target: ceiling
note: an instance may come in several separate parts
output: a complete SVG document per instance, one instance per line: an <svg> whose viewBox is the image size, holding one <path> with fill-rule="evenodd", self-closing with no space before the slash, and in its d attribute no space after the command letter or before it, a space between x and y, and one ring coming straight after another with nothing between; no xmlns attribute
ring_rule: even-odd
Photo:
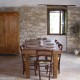
<svg viewBox="0 0 80 80"><path fill-rule="evenodd" d="M73 5L80 6L80 0L0 0L0 7L17 7L22 6L33 5L42 4L55 5Z"/></svg>

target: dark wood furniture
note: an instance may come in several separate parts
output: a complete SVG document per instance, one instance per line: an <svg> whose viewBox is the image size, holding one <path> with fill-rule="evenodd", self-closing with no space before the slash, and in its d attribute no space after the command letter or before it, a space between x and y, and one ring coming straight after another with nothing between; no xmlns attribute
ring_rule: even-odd
<svg viewBox="0 0 80 80"><path fill-rule="evenodd" d="M57 40L55 40L55 42L58 47L61 51L62 54L63 45ZM60 73L60 66L61 58L61 54L58 54L58 73Z"/></svg>
<svg viewBox="0 0 80 80"><path fill-rule="evenodd" d="M41 80L41 72L49 72L49 80L50 80L50 75L52 71L52 60L53 50L36 50L36 58L37 56L36 63L38 68L34 68L37 69L38 69L39 73L39 80ZM43 71L41 68L43 68L44 67ZM47 59L44 58L47 57Z"/></svg>
<svg viewBox="0 0 80 80"><path fill-rule="evenodd" d="M32 70L34 70L36 76L36 68L35 70L36 62L35 64L36 60L36 56L30 56L29 58L30 62L30 66L34 68L29 69ZM22 59L23 69L23 76L25 72L25 62L26 58L25 60L25 56L26 55L22 54L22 52L24 45L20 45L20 50Z"/></svg>
<svg viewBox="0 0 80 80"><path fill-rule="evenodd" d="M19 53L19 13L17 12L0 12L0 54L15 54Z"/></svg>
<svg viewBox="0 0 80 80"><path fill-rule="evenodd" d="M60 73L60 66L61 58L61 54L59 54L58 57L59 57L58 64L58 73ZM58 43L58 46L62 53L63 45L60 43Z"/></svg>
<svg viewBox="0 0 80 80"><path fill-rule="evenodd" d="M54 48L54 46L50 46L49 44L47 45L46 43L51 41L47 40L43 40L43 45L39 43L41 43L41 41L37 40L31 40L33 41L28 41L28 43L26 44L24 44L24 49L23 47L22 54L26 55L25 56L25 68L26 72L25 70L26 76L26 78L30 78L30 65L29 67L30 63L29 57L31 56L35 56L36 55L36 51L39 50L54 50L52 57L53 59L53 68L52 66L53 72L53 78L57 78L58 72L57 74L58 70L58 54L61 54L61 50L57 47L58 48ZM29 46L29 44L30 44L30 45ZM31 46L31 44L32 44L32 45Z"/></svg>

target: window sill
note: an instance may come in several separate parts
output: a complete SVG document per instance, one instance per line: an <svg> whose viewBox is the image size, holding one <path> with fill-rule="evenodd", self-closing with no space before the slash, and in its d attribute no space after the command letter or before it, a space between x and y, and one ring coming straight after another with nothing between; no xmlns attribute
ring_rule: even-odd
<svg viewBox="0 0 80 80"><path fill-rule="evenodd" d="M67 34L46 34L49 35L56 35L65 36Z"/></svg>

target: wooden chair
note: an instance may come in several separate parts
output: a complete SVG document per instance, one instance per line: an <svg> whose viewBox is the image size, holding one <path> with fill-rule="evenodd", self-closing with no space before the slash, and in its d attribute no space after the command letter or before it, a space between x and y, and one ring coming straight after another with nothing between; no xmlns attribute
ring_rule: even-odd
<svg viewBox="0 0 80 80"><path fill-rule="evenodd" d="M61 54L59 54L58 57L58 73L60 73L60 64L61 58ZM56 40L55 39L55 43L59 46L58 47L62 52L63 46L63 45Z"/></svg>
<svg viewBox="0 0 80 80"><path fill-rule="evenodd" d="M61 54L59 54L58 57L58 73L60 73L60 64L61 58ZM59 43L58 42L58 46L61 51L62 51L63 47L63 45Z"/></svg>
<svg viewBox="0 0 80 80"><path fill-rule="evenodd" d="M60 44L59 43L56 39L55 42L56 44Z"/></svg>
<svg viewBox="0 0 80 80"><path fill-rule="evenodd" d="M30 66L33 67L34 67L34 68L30 68L30 70L34 70L35 73L35 63L36 57L37 56L32 56L28 59L30 59ZM23 75L25 71L25 55L23 54L21 54L22 58L23 68ZM20 48L21 52L22 50L24 46L25 45L21 45ZM36 73L35 74L36 76Z"/></svg>
<svg viewBox="0 0 80 80"><path fill-rule="evenodd" d="M49 72L49 80L50 80L50 74L52 70L52 60L53 50L37 50L36 52L36 56L37 58L36 63L37 65L35 69L37 69L38 69L39 73L39 80L41 80L41 72ZM41 68L43 68L44 66L45 70L41 70ZM49 58L47 59L45 59L45 56ZM37 71L38 70L36 70L36 71Z"/></svg>
<svg viewBox="0 0 80 80"><path fill-rule="evenodd" d="M24 61L26 61L24 59L25 55L23 54L21 54L22 59L23 69L23 73L24 75L25 68L24 64L25 65ZM20 47L20 51L22 52L23 46L22 44Z"/></svg>

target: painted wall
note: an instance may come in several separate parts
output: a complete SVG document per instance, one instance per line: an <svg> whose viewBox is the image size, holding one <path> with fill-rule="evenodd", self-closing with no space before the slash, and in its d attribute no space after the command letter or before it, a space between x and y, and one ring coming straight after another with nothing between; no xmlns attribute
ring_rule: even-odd
<svg viewBox="0 0 80 80"><path fill-rule="evenodd" d="M57 5L75 5L80 6L80 0L0 0L0 7L11 7L16 6L14 7L18 6L22 6L27 5L25 6L30 5L43 4Z"/></svg>
<svg viewBox="0 0 80 80"><path fill-rule="evenodd" d="M51 36L47 36L48 38L54 41L55 41L56 38L63 46L63 51L66 51L67 49L67 40L66 35L61 35L63 36L58 35L60 36L56 35L57 36L53 35Z"/></svg>

